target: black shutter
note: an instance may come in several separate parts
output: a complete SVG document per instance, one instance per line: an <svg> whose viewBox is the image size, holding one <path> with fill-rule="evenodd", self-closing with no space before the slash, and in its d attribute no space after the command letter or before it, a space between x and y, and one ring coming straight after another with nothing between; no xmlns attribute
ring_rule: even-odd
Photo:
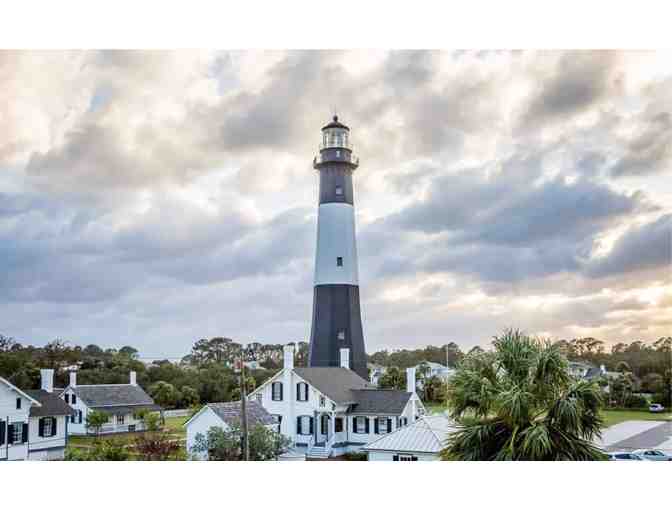
<svg viewBox="0 0 672 510"><path fill-rule="evenodd" d="M282 383L278 383L280 384L280 398L281 402L283 400L283 396L284 386Z"/></svg>
<svg viewBox="0 0 672 510"><path fill-rule="evenodd" d="M72 403L73 405L77 403L77 398L75 394L72 394Z"/></svg>
<svg viewBox="0 0 672 510"><path fill-rule="evenodd" d="M0 421L0 445L3 445L5 442L5 422L1 420Z"/></svg>
<svg viewBox="0 0 672 510"><path fill-rule="evenodd" d="M82 410L79 410L78 413L78 422L81 424L83 420Z"/></svg>
<svg viewBox="0 0 672 510"><path fill-rule="evenodd" d="M12 424L8 424L7 429L7 444L13 444L14 432L14 425Z"/></svg>
<svg viewBox="0 0 672 510"><path fill-rule="evenodd" d="M353 433L357 433L357 426L356 421L357 417L353 417L352 420L352 431Z"/></svg>
<svg viewBox="0 0 672 510"><path fill-rule="evenodd" d="M40 437L44 437L44 418L39 418L38 423L38 436Z"/></svg>
<svg viewBox="0 0 672 510"><path fill-rule="evenodd" d="M379 434L379 422L378 418L374 418L374 432L375 434Z"/></svg>
<svg viewBox="0 0 672 510"><path fill-rule="evenodd" d="M69 394L66 393L64 396L64 398L65 402L69 404Z"/></svg>
<svg viewBox="0 0 672 510"><path fill-rule="evenodd" d="M313 417L309 417L309 433L311 436L314 432L314 419Z"/></svg>
<svg viewBox="0 0 672 510"><path fill-rule="evenodd" d="M297 418L297 434L302 434L301 419L301 418L299 415Z"/></svg>
<svg viewBox="0 0 672 510"><path fill-rule="evenodd" d="M368 434L370 430L369 423L369 419L367 416L365 419L365 433Z"/></svg>
<svg viewBox="0 0 672 510"><path fill-rule="evenodd" d="M23 443L27 443L28 441L28 423L23 423L22 432L22 441Z"/></svg>
<svg viewBox="0 0 672 510"><path fill-rule="evenodd" d="M399 455L393 455L393 461L399 461Z"/></svg>
<svg viewBox="0 0 672 510"><path fill-rule="evenodd" d="M389 418L387 420L387 431L388 433L392 431L392 420L393 419Z"/></svg>
<svg viewBox="0 0 672 510"><path fill-rule="evenodd" d="M57 433L57 417L52 417L52 429L51 436L55 436Z"/></svg>
<svg viewBox="0 0 672 510"><path fill-rule="evenodd" d="M300 387L300 383L297 383L296 386L296 400L299 401L301 400Z"/></svg>

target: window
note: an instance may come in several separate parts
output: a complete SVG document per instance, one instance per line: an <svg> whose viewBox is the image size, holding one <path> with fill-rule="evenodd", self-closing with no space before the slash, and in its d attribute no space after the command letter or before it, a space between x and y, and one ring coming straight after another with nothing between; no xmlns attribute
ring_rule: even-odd
<svg viewBox="0 0 672 510"><path fill-rule="evenodd" d="M393 461L418 461L418 457L417 456L407 455L393 455Z"/></svg>
<svg viewBox="0 0 672 510"><path fill-rule="evenodd" d="M24 422L14 422L12 425L12 444L19 444L23 443L23 430Z"/></svg>
<svg viewBox="0 0 672 510"><path fill-rule="evenodd" d="M369 428L368 417L358 416L353 418L353 428L355 433L362 434L369 434Z"/></svg>
<svg viewBox="0 0 672 510"><path fill-rule="evenodd" d="M271 415L275 418L278 425L279 428L282 422L282 415Z"/></svg>
<svg viewBox="0 0 672 510"><path fill-rule="evenodd" d="M345 332L344 330L340 330L337 334L337 339L340 340L345 340Z"/></svg>
<svg viewBox="0 0 672 510"><path fill-rule="evenodd" d="M336 150L336 157L340 157L340 150Z"/></svg>
<svg viewBox="0 0 672 510"><path fill-rule="evenodd" d="M343 194L343 188L340 186L336 186L335 190L335 194L338 196L342 196Z"/></svg>
<svg viewBox="0 0 672 510"><path fill-rule="evenodd" d="M283 384L280 382L276 382L272 383L272 400L275 401L282 401L283 399Z"/></svg>
<svg viewBox="0 0 672 510"><path fill-rule="evenodd" d="M66 393L64 396L64 398L65 402L69 404L69 394Z"/></svg>
<svg viewBox="0 0 672 510"><path fill-rule="evenodd" d="M337 257L337 265L338 267L342 267L343 265L343 257Z"/></svg>
<svg viewBox="0 0 672 510"><path fill-rule="evenodd" d="M77 403L77 398L75 394L72 394L71 398L71 402L73 405Z"/></svg>
<svg viewBox="0 0 672 510"><path fill-rule="evenodd" d="M320 396L319 403L321 408L326 406L326 400L324 396Z"/></svg>
<svg viewBox="0 0 672 510"><path fill-rule="evenodd" d="M399 417L397 421L397 428L405 426L408 424L408 418L406 417Z"/></svg>
<svg viewBox="0 0 672 510"><path fill-rule="evenodd" d="M299 382L298 384L297 382L297 401L308 401L308 384L303 382Z"/></svg>
<svg viewBox="0 0 672 510"><path fill-rule="evenodd" d="M126 415L120 414L118 415L117 416L117 424L122 425L125 423L125 416Z"/></svg>
<svg viewBox="0 0 672 510"><path fill-rule="evenodd" d="M21 398L19 397L17 398L16 399L16 409L21 409L22 403Z"/></svg>
<svg viewBox="0 0 672 510"><path fill-rule="evenodd" d="M310 416L297 416L297 434L302 435L313 435L313 418Z"/></svg>
<svg viewBox="0 0 672 510"><path fill-rule="evenodd" d="M48 417L49 418L44 418L43 425L43 437L48 437L52 436L52 426L53 428L52 418Z"/></svg>
<svg viewBox="0 0 672 510"><path fill-rule="evenodd" d="M391 431L391 420L387 418L383 417L378 417L380 418L376 418L375 429L375 434L385 434Z"/></svg>
<svg viewBox="0 0 672 510"><path fill-rule="evenodd" d="M335 418L335 432L342 432L343 430L343 418Z"/></svg>

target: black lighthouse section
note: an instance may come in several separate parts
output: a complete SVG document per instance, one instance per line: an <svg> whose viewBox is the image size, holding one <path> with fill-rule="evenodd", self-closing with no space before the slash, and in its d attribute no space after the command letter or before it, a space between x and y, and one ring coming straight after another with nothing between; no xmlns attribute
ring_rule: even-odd
<svg viewBox="0 0 672 510"><path fill-rule="evenodd" d="M340 348L349 348L351 369L368 381L368 376L360 310L359 290L358 286L339 284L319 285L314 288L313 312L309 356L309 366L340 366Z"/></svg>

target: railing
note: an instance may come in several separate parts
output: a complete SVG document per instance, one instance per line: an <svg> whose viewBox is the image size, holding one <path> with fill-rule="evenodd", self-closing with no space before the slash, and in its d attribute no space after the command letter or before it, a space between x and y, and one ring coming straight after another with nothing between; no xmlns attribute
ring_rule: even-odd
<svg viewBox="0 0 672 510"><path fill-rule="evenodd" d="M357 166L359 165L359 157L351 155L349 158L345 157L341 158L335 157L323 157L321 154L314 157L313 165L318 164L325 162L339 162L341 161L351 163Z"/></svg>

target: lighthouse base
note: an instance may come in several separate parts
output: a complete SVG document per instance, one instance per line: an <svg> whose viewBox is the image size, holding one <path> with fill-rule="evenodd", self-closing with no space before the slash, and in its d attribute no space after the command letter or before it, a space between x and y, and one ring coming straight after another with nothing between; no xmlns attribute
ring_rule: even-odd
<svg viewBox="0 0 672 510"><path fill-rule="evenodd" d="M316 285L314 291L313 313L309 353L309 366L317 367L322 366L340 366L340 348L350 348L350 368L363 378L368 380L365 351L360 310L359 287L355 285L338 284Z"/></svg>

